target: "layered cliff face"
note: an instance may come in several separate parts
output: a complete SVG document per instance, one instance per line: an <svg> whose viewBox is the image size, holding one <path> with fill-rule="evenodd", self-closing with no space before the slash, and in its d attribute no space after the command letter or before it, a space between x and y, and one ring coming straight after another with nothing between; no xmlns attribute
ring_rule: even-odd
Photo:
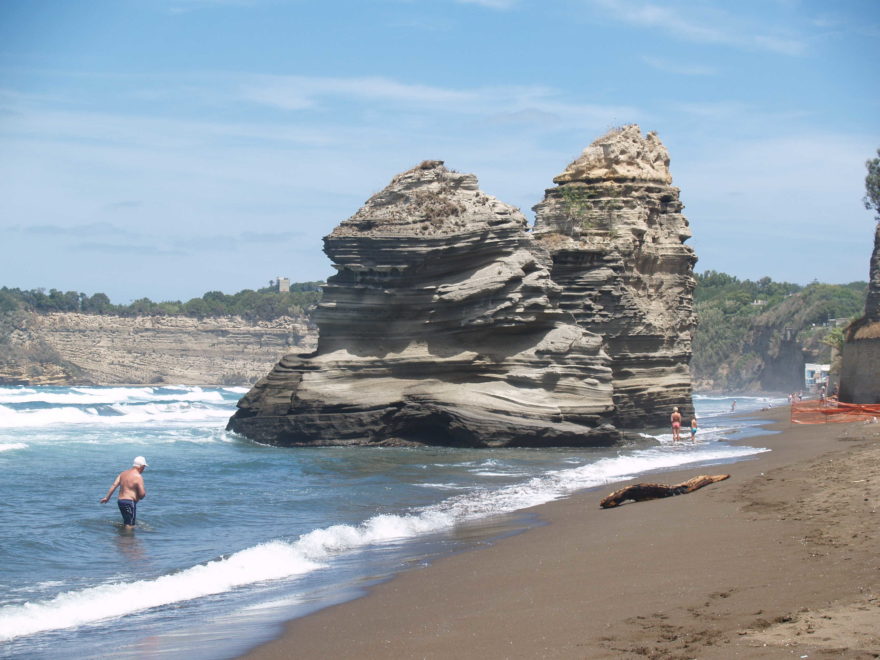
<svg viewBox="0 0 880 660"><path fill-rule="evenodd" d="M869 284L864 316L852 323L847 330L842 356L839 400L850 403L869 404L880 403L880 222L875 227L874 245L869 268Z"/></svg>
<svg viewBox="0 0 880 660"><path fill-rule="evenodd" d="M690 373L691 339L696 323L693 307L695 253L685 242L691 235L677 188L671 186L668 152L653 132L643 136L638 126L633 125L609 132L590 146L554 180L557 186L547 190L544 200L536 206L535 238L552 254L551 277L563 290L560 306L575 317L579 326L603 337L612 368L616 424L629 428L665 424L672 405L678 405L687 419L692 413Z"/></svg>
<svg viewBox="0 0 880 660"><path fill-rule="evenodd" d="M308 350L316 344L315 333L304 318L281 318L271 321L250 322L237 317L212 317L203 319L169 316L128 317L71 313L39 314L20 312L14 327L7 330L0 345L0 383L29 385L118 384L242 385L255 383L284 354L295 349Z"/></svg>
<svg viewBox="0 0 880 660"><path fill-rule="evenodd" d="M608 422L613 414L611 370L599 336L573 324L557 303L562 289L550 279L551 256L531 239L522 213L479 190L475 176L450 171L439 161L428 161L400 175L325 238L325 250L338 272L329 279L315 318L321 333L315 353L287 356L241 400L229 428L259 441L283 445L436 443L481 446L595 445L613 443L620 435Z"/></svg>

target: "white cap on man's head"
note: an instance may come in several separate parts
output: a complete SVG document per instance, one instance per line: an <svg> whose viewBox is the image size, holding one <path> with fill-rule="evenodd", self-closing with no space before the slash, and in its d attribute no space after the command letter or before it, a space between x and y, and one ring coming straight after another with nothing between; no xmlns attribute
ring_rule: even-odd
<svg viewBox="0 0 880 660"><path fill-rule="evenodd" d="M143 456L137 456L133 461L133 467L148 467L148 464L146 460Z"/></svg>

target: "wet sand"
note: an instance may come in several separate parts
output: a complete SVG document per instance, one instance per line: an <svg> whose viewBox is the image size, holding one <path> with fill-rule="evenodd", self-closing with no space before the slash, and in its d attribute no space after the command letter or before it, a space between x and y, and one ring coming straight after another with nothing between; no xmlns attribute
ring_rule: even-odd
<svg viewBox="0 0 880 660"><path fill-rule="evenodd" d="M282 637L248 653L248 660L355 658L649 658L653 659L802 658L880 658L880 424L790 425L787 407L761 413L777 433L749 442L774 449L754 459L728 465L674 471L637 480L676 483L697 475L729 473L731 478L689 494L602 510L598 500L627 482L537 507L533 511L547 523L484 548L449 557L376 586L366 596L288 623Z"/></svg>

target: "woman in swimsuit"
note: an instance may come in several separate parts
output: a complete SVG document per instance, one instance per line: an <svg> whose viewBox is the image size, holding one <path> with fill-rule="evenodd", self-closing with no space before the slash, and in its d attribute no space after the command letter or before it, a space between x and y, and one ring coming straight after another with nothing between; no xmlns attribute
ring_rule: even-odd
<svg viewBox="0 0 880 660"><path fill-rule="evenodd" d="M673 414L672 412L671 418L673 442L678 442L680 439L680 429L681 425L682 417L679 411L678 407L674 407Z"/></svg>

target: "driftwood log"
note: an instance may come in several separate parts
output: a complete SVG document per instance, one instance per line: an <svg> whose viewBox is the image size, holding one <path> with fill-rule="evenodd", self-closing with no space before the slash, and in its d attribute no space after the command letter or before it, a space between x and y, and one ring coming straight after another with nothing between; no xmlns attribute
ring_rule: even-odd
<svg viewBox="0 0 880 660"><path fill-rule="evenodd" d="M646 483L631 485L613 492L600 501L601 508L609 508L618 506L627 500L642 501L667 497L688 493L713 483L730 478L729 474L722 475L701 475L675 485L669 485L653 483Z"/></svg>

